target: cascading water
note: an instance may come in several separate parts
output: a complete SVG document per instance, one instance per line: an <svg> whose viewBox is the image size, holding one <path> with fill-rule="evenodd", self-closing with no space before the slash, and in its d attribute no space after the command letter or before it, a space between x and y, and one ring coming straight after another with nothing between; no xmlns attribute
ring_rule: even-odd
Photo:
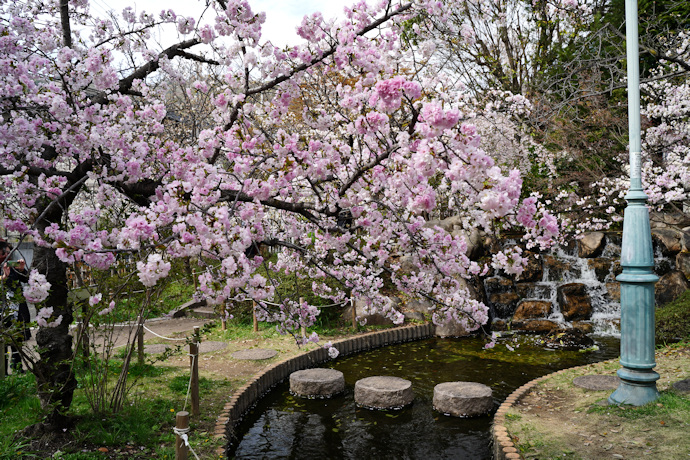
<svg viewBox="0 0 690 460"><path fill-rule="evenodd" d="M615 236L609 236L597 257L583 258L578 255L578 246L574 244L566 247L559 247L546 254L538 255L536 264L527 275L528 280L507 278L498 274L485 280L484 285L489 305L495 318L505 321L514 320L513 315L522 302L549 302L551 311L537 319L561 328L573 328L575 320L564 316L562 301L559 297L559 289L566 285L582 285L586 294L586 301L592 306L585 318L578 318L578 324L587 323L591 326L591 332L596 335L618 336L620 316L619 287L614 277L620 273L620 242ZM511 241L506 241L506 245L516 244Z"/></svg>

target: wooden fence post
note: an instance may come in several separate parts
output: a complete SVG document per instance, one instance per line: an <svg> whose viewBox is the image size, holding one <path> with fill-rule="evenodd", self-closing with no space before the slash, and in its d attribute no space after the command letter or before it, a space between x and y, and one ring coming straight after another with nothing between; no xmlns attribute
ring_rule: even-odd
<svg viewBox="0 0 690 460"><path fill-rule="evenodd" d="M253 330L255 333L258 332L258 322L256 314L256 301L252 301L253 309Z"/></svg>
<svg viewBox="0 0 690 460"><path fill-rule="evenodd" d="M176 434L175 451L175 460L188 460L188 448L180 434ZM176 413L176 428L183 431L189 429L189 412L185 411L181 411Z"/></svg>
<svg viewBox="0 0 690 460"><path fill-rule="evenodd" d="M143 319L141 315L137 319L137 332L138 354L138 361L139 365L143 367L145 362L144 351L144 334Z"/></svg>
<svg viewBox="0 0 690 460"><path fill-rule="evenodd" d="M199 383L198 368L199 346L200 337L199 326L194 326L194 338L190 346L190 360L191 370L190 389L191 395L192 415L196 416L200 415L199 400Z"/></svg>
<svg viewBox="0 0 690 460"><path fill-rule="evenodd" d="M354 297L351 296L350 299L352 315L352 326L355 331L357 330L356 312L356 308L355 304Z"/></svg>
<svg viewBox="0 0 690 460"><path fill-rule="evenodd" d="M4 342L0 342L0 349L1 353L0 360L0 379L5 378L6 376L6 365L7 367L6 361L7 357L6 354L6 345Z"/></svg>

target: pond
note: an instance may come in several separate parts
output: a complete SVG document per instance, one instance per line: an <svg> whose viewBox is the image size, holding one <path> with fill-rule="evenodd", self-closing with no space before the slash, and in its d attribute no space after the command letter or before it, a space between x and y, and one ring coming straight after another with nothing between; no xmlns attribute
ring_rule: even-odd
<svg viewBox="0 0 690 460"><path fill-rule="evenodd" d="M595 338L599 351L550 351L538 345L534 337L520 336L506 339L492 350L483 350L484 341L477 338L447 339L435 338L386 347L338 359L327 365L345 373L346 392L331 399L303 399L290 394L288 381L278 385L246 415L237 430L243 439L229 445L227 458L248 459L301 459L306 458L329 459L488 459L492 458L490 429L493 415L470 419L452 418L432 409L433 388L437 384L450 381L466 381L479 382L493 388L494 411L513 390L532 379L562 369L617 357L619 353L619 339L608 337ZM358 379L377 375L391 375L411 380L415 396L413 404L400 410L378 411L357 407L354 401L354 385ZM505 347L506 343L515 348L512 352Z"/></svg>

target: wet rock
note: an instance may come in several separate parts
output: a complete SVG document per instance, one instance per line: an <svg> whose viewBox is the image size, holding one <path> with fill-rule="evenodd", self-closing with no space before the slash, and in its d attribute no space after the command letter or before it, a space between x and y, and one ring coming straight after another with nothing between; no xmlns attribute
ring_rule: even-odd
<svg viewBox="0 0 690 460"><path fill-rule="evenodd" d="M525 320L523 321L513 321L511 324L511 329L524 332L542 334L551 332L560 329L560 325L554 321L548 320Z"/></svg>
<svg viewBox="0 0 690 460"><path fill-rule="evenodd" d="M682 251L690 251L690 227L687 227L682 229L682 242L681 240L682 247Z"/></svg>
<svg viewBox="0 0 690 460"><path fill-rule="evenodd" d="M491 278L484 279L484 286L486 291L489 295L499 293L504 293L509 291L513 289L513 282L510 278L496 277Z"/></svg>
<svg viewBox="0 0 690 460"><path fill-rule="evenodd" d="M681 231L671 228L664 228L652 230L652 234L653 242L656 242L661 249L663 255L667 256L673 256L682 250L682 243L683 235Z"/></svg>
<svg viewBox="0 0 690 460"><path fill-rule="evenodd" d="M590 348L594 345L594 341L583 332L576 329L569 329L565 331L554 331L542 338L543 345L549 348L569 350L574 350Z"/></svg>
<svg viewBox="0 0 690 460"><path fill-rule="evenodd" d="M581 258L589 258L598 257L603 251L605 244L605 234L602 232L591 232L583 235L583 236L579 241L579 245L578 256Z"/></svg>
<svg viewBox="0 0 690 460"><path fill-rule="evenodd" d="M676 261L676 268L684 274L687 279L690 279L690 252L682 252L677 254L675 259Z"/></svg>
<svg viewBox="0 0 690 460"><path fill-rule="evenodd" d="M616 302L620 302L620 283L616 282L608 282L610 283L606 283L606 289L608 294L612 300Z"/></svg>
<svg viewBox="0 0 690 460"><path fill-rule="evenodd" d="M597 280L602 283L605 282L606 278L611 272L612 260L607 258L593 258L587 260L588 265L590 269L594 270Z"/></svg>
<svg viewBox="0 0 690 460"><path fill-rule="evenodd" d="M662 306L674 300L690 287L690 285L682 272L676 270L662 276L655 286L655 298L657 306Z"/></svg>
<svg viewBox="0 0 690 460"><path fill-rule="evenodd" d="M495 331L504 331L508 330L509 323L507 321L500 319L495 319L491 324L491 329Z"/></svg>
<svg viewBox="0 0 690 460"><path fill-rule="evenodd" d="M520 321L528 319L541 318L547 317L551 312L552 308L552 304L550 301L540 300L522 300L518 305L515 313L513 316L513 321Z"/></svg>
<svg viewBox="0 0 690 460"><path fill-rule="evenodd" d="M543 259L543 265L544 269L548 271L547 281L562 281L566 274L572 270L571 264L565 261L557 259L557 258L550 255L545 255Z"/></svg>
<svg viewBox="0 0 690 460"><path fill-rule="evenodd" d="M584 284L578 283L570 283L560 286L557 290L557 299L564 317L567 321L580 320L585 320L590 318L592 314L592 308L591 299Z"/></svg>
<svg viewBox="0 0 690 460"><path fill-rule="evenodd" d="M368 408L381 409L399 409L411 403L414 398L414 393L412 389L410 381L398 377L386 376L375 376L358 380L355 385L355 402L360 405Z"/></svg>
<svg viewBox="0 0 690 460"><path fill-rule="evenodd" d="M433 407L440 412L449 415L457 417L474 417L486 414L493 408L493 401L491 388L485 385L474 382L446 382L434 386L433 403Z"/></svg>
<svg viewBox="0 0 690 460"><path fill-rule="evenodd" d="M654 268L653 270L656 275L661 277L669 273L675 269L672 263L672 259L662 258L656 258Z"/></svg>
<svg viewBox="0 0 690 460"><path fill-rule="evenodd" d="M515 292L508 292L506 293L498 294L494 294L489 297L489 303L495 314L494 316L500 318L510 318L514 313L518 302L520 298Z"/></svg>
<svg viewBox="0 0 690 460"><path fill-rule="evenodd" d="M586 334L593 332L594 327L592 323L581 321L574 321L576 322L572 322L572 325L573 329L576 329Z"/></svg>
<svg viewBox="0 0 690 460"><path fill-rule="evenodd" d="M522 256L527 258L527 263L523 272L518 279L522 281L541 281L543 276L543 272L542 259L538 254L529 251L525 251Z"/></svg>
<svg viewBox="0 0 690 460"><path fill-rule="evenodd" d="M515 291L521 298L526 299L546 299L551 297L552 287L551 285L540 284L534 283L515 283Z"/></svg>

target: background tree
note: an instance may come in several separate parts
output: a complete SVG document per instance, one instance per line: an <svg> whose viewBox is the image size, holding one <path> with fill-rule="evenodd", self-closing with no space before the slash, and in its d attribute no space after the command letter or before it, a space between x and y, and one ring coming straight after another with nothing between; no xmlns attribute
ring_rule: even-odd
<svg viewBox="0 0 690 460"><path fill-rule="evenodd" d="M67 265L79 262L96 269L109 269L123 254L137 253L138 280L149 289L169 273L172 258L193 258L204 272L199 276L200 290L210 304L254 298L289 332L309 323L317 313L312 306L284 302L274 311L263 301L274 298L275 286L256 270L268 263L253 248L268 246L283 248L273 269L298 270L315 280L314 290L337 302L352 292L399 321L400 314L387 308L380 290L384 271L398 290L434 301L437 321L454 318L473 330L488 319L486 306L470 299L461 288L461 278L487 270L466 258L466 241L437 228L425 228L423 214L437 207L442 189L467 228L525 228L526 245L550 246L559 232L557 221L531 198L522 201L519 171L502 171L481 147L474 125L465 122L457 101L465 100L463 89L431 59L417 61L418 47L404 47L399 39L400 23L421 14L442 21L456 5L433 2L382 2L375 8L359 2L340 22L326 21L318 14L305 18L297 30L305 43L283 51L260 41L264 13L254 13L245 0L216 1L199 21L166 11L153 15L126 8L120 18L92 18L85 1L77 4L63 0L4 4L0 24L1 100L0 173L3 182L2 211L6 228L34 238L37 246L26 298L39 304L37 341L40 358L33 366L41 402L49 413L43 429L63 428L76 384L71 365L73 352L68 328L73 318L66 280ZM213 112L202 112L182 135L173 134L166 105L175 94L214 102ZM182 93L172 89L185 80L186 61L203 66L198 75L217 75L224 85L209 85L203 78ZM519 274L525 261L519 247L494 255L492 266ZM155 28L174 24L181 40L158 50L149 39ZM110 230L97 226L102 209L127 203L121 223ZM402 272L395 256L406 254L416 270ZM316 76L331 83L320 90L309 89ZM325 276L338 282L338 289L318 282ZM348 226L338 225L344 211L352 216ZM102 293L96 301L109 305L108 293ZM80 198L92 190L92 201ZM304 108L296 117L296 102Z"/></svg>

